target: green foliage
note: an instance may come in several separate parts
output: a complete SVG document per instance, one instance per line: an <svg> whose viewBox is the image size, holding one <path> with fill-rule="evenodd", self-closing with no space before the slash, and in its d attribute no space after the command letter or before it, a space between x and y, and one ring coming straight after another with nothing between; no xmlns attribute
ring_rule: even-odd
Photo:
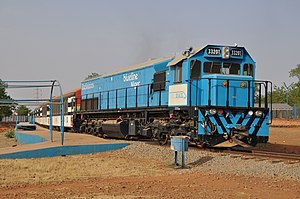
<svg viewBox="0 0 300 199"><path fill-rule="evenodd" d="M283 86L275 86L272 95L272 102L275 103L286 103L287 101L285 100L288 100L288 103L291 107L292 106L295 104L298 106L300 106L300 87L299 87L295 84L287 91L285 87ZM270 99L270 92L268 98Z"/></svg>
<svg viewBox="0 0 300 199"><path fill-rule="evenodd" d="M275 84L272 96L272 99L273 103L286 103L286 88L285 90L284 86L276 86Z"/></svg>
<svg viewBox="0 0 300 199"><path fill-rule="evenodd" d="M5 134L5 137L10 138L15 138L15 132L14 128L10 128L10 130L9 128Z"/></svg>
<svg viewBox="0 0 300 199"><path fill-rule="evenodd" d="M296 67L289 72L289 77L294 77L298 78L298 82L292 84L292 86L289 86L288 91L286 85L284 84L286 86L275 86L272 94L272 98L273 98L272 102L275 103L286 103L287 99L289 105L292 106L295 104L298 106L300 106L300 65L299 63Z"/></svg>
<svg viewBox="0 0 300 199"><path fill-rule="evenodd" d="M0 78L0 99L3 100L11 100L11 98L7 93L5 89L7 86ZM12 114L13 105L12 107L11 105L3 106L1 103L0 110L0 119L3 116L8 116Z"/></svg>
<svg viewBox="0 0 300 199"><path fill-rule="evenodd" d="M300 106L300 88L299 86L295 86L295 88L291 89L288 94L288 97L289 105L297 104L295 105Z"/></svg>
<svg viewBox="0 0 300 199"><path fill-rule="evenodd" d="M298 78L298 83L300 83L300 64L299 64L295 67L297 68L292 69L289 73L289 77L294 77Z"/></svg>
<svg viewBox="0 0 300 199"><path fill-rule="evenodd" d="M19 116L27 116L30 111L26 106L22 105L20 106L18 106L16 110L16 112L17 112Z"/></svg>

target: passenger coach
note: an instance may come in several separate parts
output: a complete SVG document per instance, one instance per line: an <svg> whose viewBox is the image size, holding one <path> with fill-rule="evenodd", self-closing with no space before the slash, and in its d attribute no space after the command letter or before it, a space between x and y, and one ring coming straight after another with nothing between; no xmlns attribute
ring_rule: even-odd
<svg viewBox="0 0 300 199"><path fill-rule="evenodd" d="M70 130L73 129L73 117L74 113L76 110L80 110L81 89L76 89L71 91L70 91L63 94L64 112L64 126L66 130ZM49 103L44 103L44 104L34 110L35 120L36 123L42 126L49 127L50 121L50 116ZM53 125L54 129L59 129L61 124L59 97L55 96L54 98L53 96Z"/></svg>

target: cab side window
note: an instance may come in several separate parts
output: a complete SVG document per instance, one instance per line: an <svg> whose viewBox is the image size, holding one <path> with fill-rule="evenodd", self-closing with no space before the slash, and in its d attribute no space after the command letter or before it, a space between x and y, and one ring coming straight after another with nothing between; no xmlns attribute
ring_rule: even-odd
<svg viewBox="0 0 300 199"><path fill-rule="evenodd" d="M190 79L200 79L201 75L201 62L198 60L192 60L190 63Z"/></svg>
<svg viewBox="0 0 300 199"><path fill-rule="evenodd" d="M174 83L181 83L182 81L182 62L178 63L174 66Z"/></svg>
<svg viewBox="0 0 300 199"><path fill-rule="evenodd" d="M158 91L165 90L166 82L166 71L162 71L160 72L156 72L154 75L154 81L152 85L153 85L153 89L154 91Z"/></svg>
<svg viewBox="0 0 300 199"><path fill-rule="evenodd" d="M248 76L252 76L253 78L254 75L253 64L247 63L245 65L244 63L243 75Z"/></svg>

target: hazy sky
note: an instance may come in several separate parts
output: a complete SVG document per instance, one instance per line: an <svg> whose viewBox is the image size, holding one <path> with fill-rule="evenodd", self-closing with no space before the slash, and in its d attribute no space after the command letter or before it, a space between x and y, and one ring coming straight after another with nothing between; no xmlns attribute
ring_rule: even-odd
<svg viewBox="0 0 300 199"><path fill-rule="evenodd" d="M232 45L236 42L248 50L257 64L257 79L272 80L275 84L280 85L284 82L290 83L296 80L289 78L289 71L300 63L300 0L225 0L204 1L162 0L69 0L0 0L0 80L33 80L56 79L60 81L65 92L80 87L80 83L89 73L96 72L100 74L114 71L122 67L141 62L151 58L173 55L177 52L181 52L188 46L199 47L209 44L223 44ZM12 97L34 96L36 92L32 89L25 91L16 91L11 92Z"/></svg>

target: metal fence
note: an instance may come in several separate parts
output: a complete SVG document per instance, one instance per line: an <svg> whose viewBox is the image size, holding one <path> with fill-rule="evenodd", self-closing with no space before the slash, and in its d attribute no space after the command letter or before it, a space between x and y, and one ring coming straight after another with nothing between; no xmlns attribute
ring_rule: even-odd
<svg viewBox="0 0 300 199"><path fill-rule="evenodd" d="M300 107L296 107L295 109L294 107L290 109L285 109L285 110L273 108L272 113L273 118L291 119L299 119L300 117Z"/></svg>
<svg viewBox="0 0 300 199"><path fill-rule="evenodd" d="M28 116L18 116L14 115L12 116L8 116L2 117L1 121L4 123L9 123L18 121L19 122L28 122L29 120L28 121Z"/></svg>

